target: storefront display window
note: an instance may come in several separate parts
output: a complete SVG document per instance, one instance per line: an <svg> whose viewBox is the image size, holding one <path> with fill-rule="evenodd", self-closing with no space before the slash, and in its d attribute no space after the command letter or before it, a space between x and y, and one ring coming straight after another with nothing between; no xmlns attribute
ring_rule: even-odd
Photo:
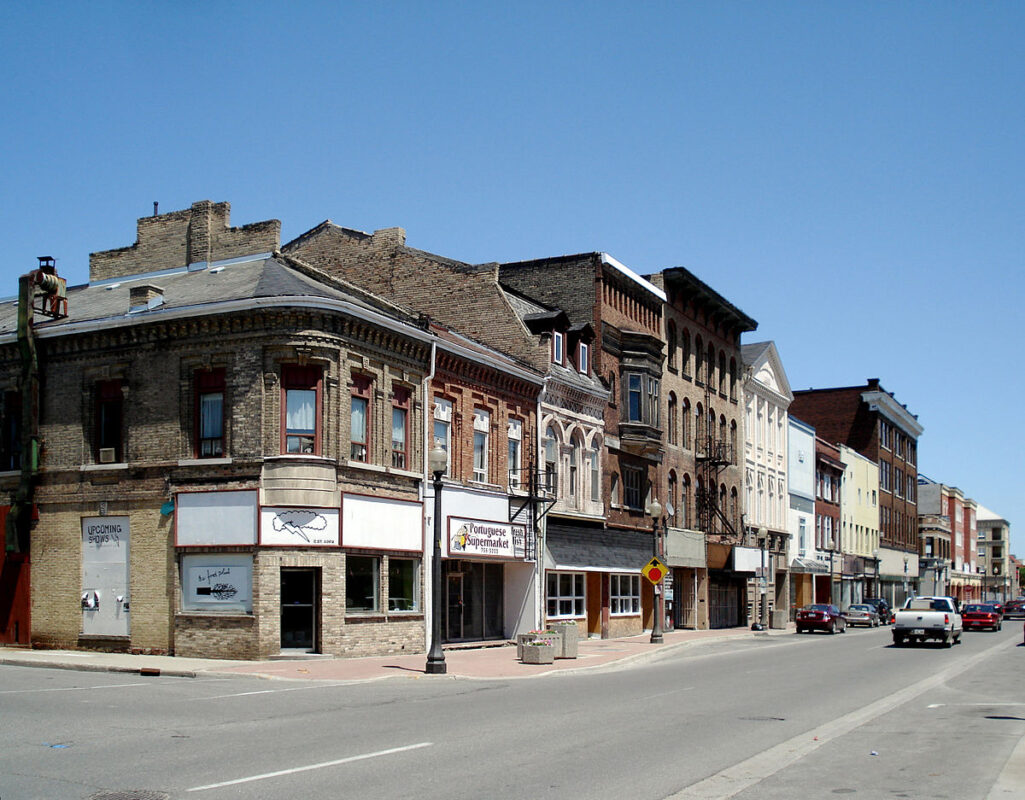
<svg viewBox="0 0 1025 800"><path fill-rule="evenodd" d="M389 611L408 612L420 611L419 596L419 561L414 559L402 559L389 557L388 568L388 577Z"/></svg>
<svg viewBox="0 0 1025 800"><path fill-rule="evenodd" d="M380 562L377 557L359 556L348 555L346 559L346 609L348 613L361 613L376 612L380 610L380 582L379 578Z"/></svg>
<svg viewBox="0 0 1025 800"><path fill-rule="evenodd" d="M611 581L610 596L610 610L612 615L637 615L640 611L640 575L614 574L609 577Z"/></svg>
<svg viewBox="0 0 1025 800"><path fill-rule="evenodd" d="M547 615L548 619L563 617L583 617L585 613L585 577L583 573L566 573L548 572L547 577Z"/></svg>
<svg viewBox="0 0 1025 800"><path fill-rule="evenodd" d="M206 553L194 555L183 555L181 561L182 610L212 613L252 613L252 597L251 592L253 559L251 555Z"/></svg>

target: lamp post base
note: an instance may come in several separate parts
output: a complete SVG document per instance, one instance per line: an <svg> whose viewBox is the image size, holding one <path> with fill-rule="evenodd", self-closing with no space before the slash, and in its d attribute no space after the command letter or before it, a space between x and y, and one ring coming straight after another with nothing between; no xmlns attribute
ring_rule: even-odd
<svg viewBox="0 0 1025 800"><path fill-rule="evenodd" d="M659 644L663 643L663 635L660 633L656 633L652 632L650 639L650 643L655 644Z"/></svg>
<svg viewBox="0 0 1025 800"><path fill-rule="evenodd" d="M425 674L447 674L447 666L444 658L438 659L432 659L429 655L425 668Z"/></svg>

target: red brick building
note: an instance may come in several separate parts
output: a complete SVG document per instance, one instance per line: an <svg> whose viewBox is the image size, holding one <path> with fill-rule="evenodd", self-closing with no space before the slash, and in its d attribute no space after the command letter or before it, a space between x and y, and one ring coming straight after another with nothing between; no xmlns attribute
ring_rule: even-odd
<svg viewBox="0 0 1025 800"><path fill-rule="evenodd" d="M904 585L914 588L918 574L917 442L924 429L914 414L882 387L878 379L872 378L863 386L856 386L795 391L791 413L815 427L817 435L828 442L843 443L878 464L880 472L880 581L884 596L892 602L903 602Z"/></svg>

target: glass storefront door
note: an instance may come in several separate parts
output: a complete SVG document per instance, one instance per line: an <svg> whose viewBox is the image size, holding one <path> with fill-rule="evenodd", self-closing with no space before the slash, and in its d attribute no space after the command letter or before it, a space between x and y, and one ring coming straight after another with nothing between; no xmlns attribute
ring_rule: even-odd
<svg viewBox="0 0 1025 800"><path fill-rule="evenodd" d="M461 561L444 561L443 566L443 580L445 599L444 640L450 642L504 638L503 618L504 614L504 569L502 564Z"/></svg>
<svg viewBox="0 0 1025 800"><path fill-rule="evenodd" d="M311 652L315 650L316 626L317 569L282 568L280 586L281 618L281 649L299 649Z"/></svg>

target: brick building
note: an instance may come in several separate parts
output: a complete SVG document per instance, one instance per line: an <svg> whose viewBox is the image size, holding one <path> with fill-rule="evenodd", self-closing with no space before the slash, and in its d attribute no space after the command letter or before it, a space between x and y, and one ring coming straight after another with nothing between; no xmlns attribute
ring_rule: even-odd
<svg viewBox="0 0 1025 800"><path fill-rule="evenodd" d="M818 436L829 442L845 444L879 465L880 476L879 499L880 524L879 587L882 595L892 603L903 602L905 584L913 591L918 579L917 441L924 430L916 416L881 386L879 379L871 378L862 386L855 386L795 391L791 412L815 427Z"/></svg>
<svg viewBox="0 0 1025 800"><path fill-rule="evenodd" d="M918 525L923 537L921 545L926 567L935 571L938 567L946 572L939 580L945 585L946 592L964 602L978 601L982 598L984 573L977 544L978 530L977 516L978 506L974 500L965 496L961 489L939 483L923 475L917 475L919 519ZM930 522L933 517L945 517L946 537ZM930 548L929 536L934 539Z"/></svg>
<svg viewBox="0 0 1025 800"><path fill-rule="evenodd" d="M41 378L39 428L42 456L33 499L39 515L31 530L31 642L42 647L85 647L253 659L295 650L351 656L424 649L422 465L427 424L428 381L439 336L412 313L278 252L278 221L229 228L229 205L200 202L186 210L140 219L136 244L90 256L90 284L67 290L70 317L35 324ZM0 388L12 393L19 383L14 311L8 307L0 319ZM4 427L19 426L27 419L8 404ZM14 475L0 473L0 490L13 496Z"/></svg>
<svg viewBox="0 0 1025 800"><path fill-rule="evenodd" d="M558 326L527 327L499 285L497 265L473 266L407 246L403 229L391 228L367 234L326 221L283 246L282 251L330 274L415 310L433 320L430 328L439 335L437 367L430 380L431 436L451 455L442 490L443 537L442 560L442 640L450 642L509 638L539 626L543 603L536 573L538 535L543 533L537 469L539 402L552 362L554 329L568 347L590 340L586 330L574 336ZM485 529L501 532L507 547L476 546L484 537L462 535ZM428 486L429 508L433 510L433 488Z"/></svg>
<svg viewBox="0 0 1025 800"><path fill-rule="evenodd" d="M665 549L666 564L673 569L672 591L667 594L672 623L678 627L717 628L747 623L746 580L735 568L735 553L748 542L742 520L743 397L740 343L741 334L754 330L758 324L686 269L677 266L649 276L651 282L665 291L664 332L666 351L662 385L663 434L665 451L660 496L666 499L667 521Z"/></svg>
<svg viewBox="0 0 1025 800"><path fill-rule="evenodd" d="M851 583L854 577L854 570L847 546L842 537L841 518L841 502L844 489L843 481L846 464L841 460L840 449L820 437L815 438L815 536L817 549L828 553L830 569L828 591L819 595L825 601L846 609L851 603Z"/></svg>
<svg viewBox="0 0 1025 800"><path fill-rule="evenodd" d="M508 289L566 315L572 328L589 327L596 335L590 368L608 393L604 408L604 439L598 452L601 465L601 497L606 501L604 519L581 518L565 505L550 512L545 544L546 599L550 609L566 600L584 612L587 632L604 637L638 633L653 624L654 593L640 573L662 540L653 531L664 522L648 515L663 483L659 472L663 459L661 380L663 361L662 321L665 292L604 253L587 253L499 265L499 281Z"/></svg>

